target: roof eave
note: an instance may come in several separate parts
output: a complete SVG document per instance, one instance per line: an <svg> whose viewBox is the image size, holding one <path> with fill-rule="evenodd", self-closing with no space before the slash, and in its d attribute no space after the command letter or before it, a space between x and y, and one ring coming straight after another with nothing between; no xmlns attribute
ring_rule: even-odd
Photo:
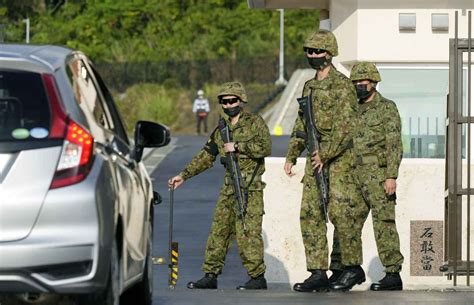
<svg viewBox="0 0 474 305"><path fill-rule="evenodd" d="M329 10L329 0L247 0L249 8L262 9L312 9Z"/></svg>

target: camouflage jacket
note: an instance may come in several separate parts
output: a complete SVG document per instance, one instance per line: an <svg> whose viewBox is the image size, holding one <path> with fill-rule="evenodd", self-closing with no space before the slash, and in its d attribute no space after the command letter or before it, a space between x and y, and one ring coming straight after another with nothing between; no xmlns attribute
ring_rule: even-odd
<svg viewBox="0 0 474 305"><path fill-rule="evenodd" d="M402 156L401 125L399 113L394 102L385 98L378 91L373 100L359 106L359 115L361 119L354 139L354 149L356 157L372 156L376 156L380 167L386 167L386 178L397 178Z"/></svg>
<svg viewBox="0 0 474 305"><path fill-rule="evenodd" d="M258 115L252 114L243 110L236 125L230 125L228 118L224 116L231 130L232 140L238 143L239 148L238 159L239 165L244 181L249 185L253 173L259 162L260 165L252 184L249 186L249 190L259 190L263 189L265 185L261 180L261 175L265 172L264 157L271 155L271 139L268 127L262 118ZM212 133L204 146L179 175L186 180L212 167L218 155L222 158L226 157L223 146L223 142L218 127ZM226 170L224 181L225 186L229 186L228 191L231 187L230 173Z"/></svg>
<svg viewBox="0 0 474 305"><path fill-rule="evenodd" d="M332 66L329 72L328 77L320 81L315 78L310 80L305 83L303 91L303 96L309 95L311 89L313 92L313 108L316 127L321 136L320 151L320 158L325 163L335 158L344 152L351 142L356 125L357 103L355 88L350 80ZM304 139L296 137L297 132L305 132L304 122L300 114L299 114L296 120L290 140L286 158L286 162L296 164L296 160L306 148Z"/></svg>

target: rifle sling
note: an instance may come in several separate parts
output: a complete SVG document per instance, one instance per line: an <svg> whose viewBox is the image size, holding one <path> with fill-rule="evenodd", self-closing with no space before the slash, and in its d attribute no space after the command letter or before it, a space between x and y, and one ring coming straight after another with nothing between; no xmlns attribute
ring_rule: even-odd
<svg viewBox="0 0 474 305"><path fill-rule="evenodd" d="M257 162L257 164L253 172L250 180L247 186L246 185L246 189L248 189L254 180L257 173L260 167L263 163L264 158L259 158Z"/></svg>

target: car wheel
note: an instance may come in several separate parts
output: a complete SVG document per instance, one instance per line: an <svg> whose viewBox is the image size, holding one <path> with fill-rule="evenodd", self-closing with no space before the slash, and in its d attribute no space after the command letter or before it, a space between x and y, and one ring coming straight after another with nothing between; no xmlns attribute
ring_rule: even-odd
<svg viewBox="0 0 474 305"><path fill-rule="evenodd" d="M100 292L87 295L80 296L78 300L79 305L120 305L120 271L117 244L114 238L112 246L111 253L109 274L106 288Z"/></svg>
<svg viewBox="0 0 474 305"><path fill-rule="evenodd" d="M152 259L153 239L153 229L151 223L149 226L149 234L147 248L147 256L145 259L145 264L143 276L142 280L126 291L121 299L121 303L125 304L144 305L151 305L153 297L153 263Z"/></svg>

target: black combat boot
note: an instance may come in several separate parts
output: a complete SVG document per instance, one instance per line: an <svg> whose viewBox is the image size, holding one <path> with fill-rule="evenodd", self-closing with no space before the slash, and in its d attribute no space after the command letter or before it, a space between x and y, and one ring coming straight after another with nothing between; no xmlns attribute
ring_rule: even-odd
<svg viewBox="0 0 474 305"><path fill-rule="evenodd" d="M395 273L386 273L385 277L377 283L373 283L370 288L371 290L376 291L398 290L403 290L403 285L402 280L399 273L397 272L393 272Z"/></svg>
<svg viewBox="0 0 474 305"><path fill-rule="evenodd" d="M293 291L304 292L325 292L329 291L329 281L325 270L317 269L315 270L308 270L312 273L310 277L306 279L303 283L296 283L293 287Z"/></svg>
<svg viewBox="0 0 474 305"><path fill-rule="evenodd" d="M189 282L186 286L190 289L217 289L217 275L213 273L206 273L204 277L195 282Z"/></svg>
<svg viewBox="0 0 474 305"><path fill-rule="evenodd" d="M343 271L342 269L331 269L332 273L332 274L329 278L329 283L333 283L337 281L338 277L339 278Z"/></svg>
<svg viewBox="0 0 474 305"><path fill-rule="evenodd" d="M243 285L238 286L237 289L240 290L250 290L267 289L267 282L264 276L264 274L261 275L254 278L252 278Z"/></svg>
<svg viewBox="0 0 474 305"><path fill-rule="evenodd" d="M342 273L337 280L329 285L331 290L336 292L341 291L347 291L351 289L354 285L363 283L366 279L365 274L361 266L357 265L358 266L349 266L344 269Z"/></svg>

